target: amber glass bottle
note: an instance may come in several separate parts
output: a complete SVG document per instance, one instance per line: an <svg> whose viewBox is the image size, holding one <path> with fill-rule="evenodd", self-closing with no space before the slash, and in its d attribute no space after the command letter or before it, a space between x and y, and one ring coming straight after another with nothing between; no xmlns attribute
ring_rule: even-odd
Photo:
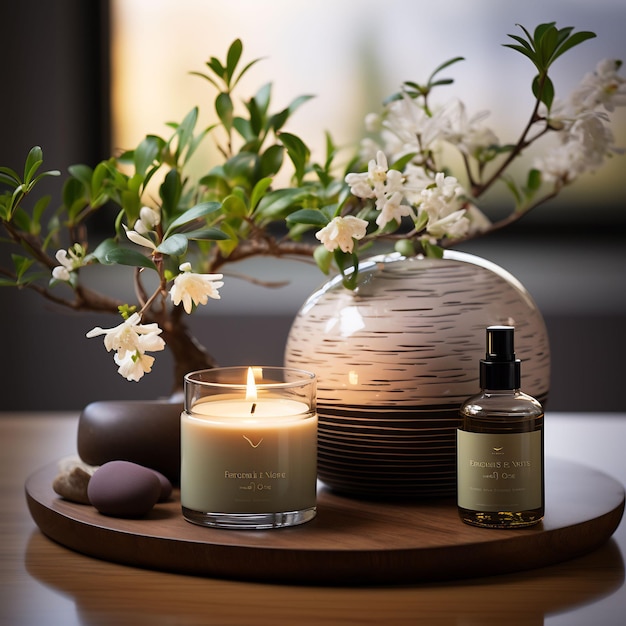
<svg viewBox="0 0 626 626"><path fill-rule="evenodd" d="M481 393L468 399L460 408L462 424L457 433L457 499L459 515L468 524L491 528L516 528L534 525L542 520L545 507L544 484L544 466L543 409L538 401L520 390L520 362L514 355L514 328L510 326L489 326L487 330L486 357L480 361L480 379Z"/></svg>

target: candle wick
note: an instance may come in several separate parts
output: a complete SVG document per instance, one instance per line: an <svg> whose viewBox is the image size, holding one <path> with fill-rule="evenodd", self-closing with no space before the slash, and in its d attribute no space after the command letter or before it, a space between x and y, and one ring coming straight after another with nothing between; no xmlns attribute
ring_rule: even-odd
<svg viewBox="0 0 626 626"><path fill-rule="evenodd" d="M250 414L254 414L256 409L256 403L253 403L251 407L251 409Z"/></svg>

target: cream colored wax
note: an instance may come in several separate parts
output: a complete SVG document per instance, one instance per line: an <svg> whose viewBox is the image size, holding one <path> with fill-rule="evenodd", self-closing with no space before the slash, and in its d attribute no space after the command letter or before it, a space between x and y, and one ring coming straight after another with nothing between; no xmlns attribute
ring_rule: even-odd
<svg viewBox="0 0 626 626"><path fill-rule="evenodd" d="M281 398L260 398L254 401L229 399L204 401L193 406L192 413L183 412L181 418L181 503L183 507L200 512L225 513L267 513L297 511L316 506L317 416L302 402Z"/></svg>

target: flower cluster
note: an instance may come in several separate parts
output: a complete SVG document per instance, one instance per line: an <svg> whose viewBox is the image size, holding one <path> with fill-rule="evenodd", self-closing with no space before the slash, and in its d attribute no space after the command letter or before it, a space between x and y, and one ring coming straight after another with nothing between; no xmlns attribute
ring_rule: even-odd
<svg viewBox="0 0 626 626"><path fill-rule="evenodd" d="M602 165L607 154L621 152L614 144L614 136L608 124L609 119L606 112L613 112L616 107L626 105L626 79L617 75L622 63L607 59L599 63L593 73L586 74L578 87L563 101L556 100L550 113L546 113L550 126L559 130L557 146L547 151L535 159L535 168L542 172L545 180L557 183L568 184L587 171L595 170Z"/></svg>
<svg viewBox="0 0 626 626"><path fill-rule="evenodd" d="M146 324L140 324L141 317L138 313L134 313L118 326L108 329L97 327L87 333L87 338L104 335L104 344L107 351L115 350L114 361L119 366L118 372L129 381L138 381L147 373L151 371L154 358L145 352L162 351L165 347L165 341L159 336L162 332L156 323Z"/></svg>
<svg viewBox="0 0 626 626"><path fill-rule="evenodd" d="M366 119L366 127L379 135L378 142L369 137L362 142L362 155L369 159L366 173L348 173L345 179L354 197L373 200L378 213L375 222L381 230L393 222L399 225L404 217L410 218L414 227L407 236L425 252L435 251L439 242L466 238L489 230L494 226L473 202L492 185L505 170L501 166L496 176L484 177L485 166L499 155L508 153L504 168L528 145L551 130L558 136L557 146L547 149L536 159L530 176L554 187L548 194L553 195L562 187L572 183L584 173L601 167L608 154L624 152L616 147L607 113L626 104L626 80L618 74L621 61L603 60L593 73L585 75L581 83L565 101L538 96L536 110L527 129L514 146L502 144L495 133L483 123L489 113L482 110L469 118L464 103L456 98L432 110L428 99L432 86L406 83L404 89L388 103L382 114L369 114ZM351 253L368 223L363 220L349 223L342 217L343 228L329 227L317 235L331 253L339 246L342 251ZM445 145L457 148L466 165L466 188L455 177L446 174L446 165L439 162ZM522 215L544 200L533 200L539 184L519 191L517 211ZM531 128L537 129L534 137L529 135ZM347 237L351 229L353 234L350 242ZM388 160L397 164L389 168Z"/></svg>
<svg viewBox="0 0 626 626"><path fill-rule="evenodd" d="M191 272L191 264L187 262L180 266L181 273L174 279L173 284L170 290L170 296L174 305L178 305L182 303L186 313L191 313L194 305L207 304L209 298L216 299L220 299L218 289L223 286L222 278L224 274L199 274Z"/></svg>
<svg viewBox="0 0 626 626"><path fill-rule="evenodd" d="M230 46L224 62L210 56L204 72L192 72L218 91L214 103L216 124L197 131L198 108L194 106L179 124L170 123L171 137L148 134L136 147L95 165L72 165L63 188L62 203L53 219L43 220L48 200L45 196L28 208L25 200L43 177L60 174L54 171L38 172L44 158L40 147L31 149L21 174L8 167L0 167L0 217L6 236L1 243L12 247L11 267L0 267L0 285L31 288L52 301L76 310L121 313L124 321L111 329L93 328L86 336L102 336L123 377L136 382L152 369L155 353L167 346L173 351L177 386L188 371L212 365L211 359L189 333L181 316L220 298L224 275L220 270L227 264L260 255L313 258L323 272L339 271L347 288L358 289L359 259L374 241L410 255L441 256L447 246L506 226L553 197L585 172L600 167L607 156L618 152L610 125L610 115L626 104L626 80L619 75L621 61L603 60L567 98L558 98L550 74L553 62L570 49L596 35L547 22L504 45L526 56L538 71L530 86L535 100L527 122L516 139L503 141L486 125L489 111L470 112L458 97L439 102L433 96L454 82L440 73L463 60L460 56L439 65L425 82L406 82L365 120L366 135L346 168L337 165L339 150L328 134L325 159L317 163L303 139L285 130L291 115L311 97L302 95L277 112L271 108L271 84L264 85L250 99L233 99L234 88L259 59L241 65L243 46L239 39ZM87 287L90 266L132 267L135 302L123 302ZM497 182L504 182L512 195L511 212L494 222L481 209L481 199ZM200 143L211 136L223 158L196 181L188 173L188 165ZM86 231L90 215L111 204L119 209L106 238L98 242ZM508 170L534 145L548 137L555 138L538 155L525 176L515 179ZM156 286L148 288L147 275L156 277ZM454 168L447 158L455 151ZM284 188L277 181L289 178Z"/></svg>

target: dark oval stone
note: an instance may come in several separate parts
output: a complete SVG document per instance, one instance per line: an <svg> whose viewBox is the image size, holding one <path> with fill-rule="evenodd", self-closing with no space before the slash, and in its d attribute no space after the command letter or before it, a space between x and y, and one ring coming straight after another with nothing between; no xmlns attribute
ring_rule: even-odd
<svg viewBox="0 0 626 626"><path fill-rule="evenodd" d="M147 514L155 505L161 494L161 482L156 473L152 470L127 461L112 461L103 465L96 470L89 481L88 488L89 501L99 512L105 515L120 517L141 517Z"/></svg>
<svg viewBox="0 0 626 626"><path fill-rule="evenodd" d="M126 460L155 470L161 473L175 485L180 483L180 415L183 408L182 403L162 401L100 401L89 404L82 412L79 419L77 438L77 451L80 458L89 465L99 466L113 460Z"/></svg>

